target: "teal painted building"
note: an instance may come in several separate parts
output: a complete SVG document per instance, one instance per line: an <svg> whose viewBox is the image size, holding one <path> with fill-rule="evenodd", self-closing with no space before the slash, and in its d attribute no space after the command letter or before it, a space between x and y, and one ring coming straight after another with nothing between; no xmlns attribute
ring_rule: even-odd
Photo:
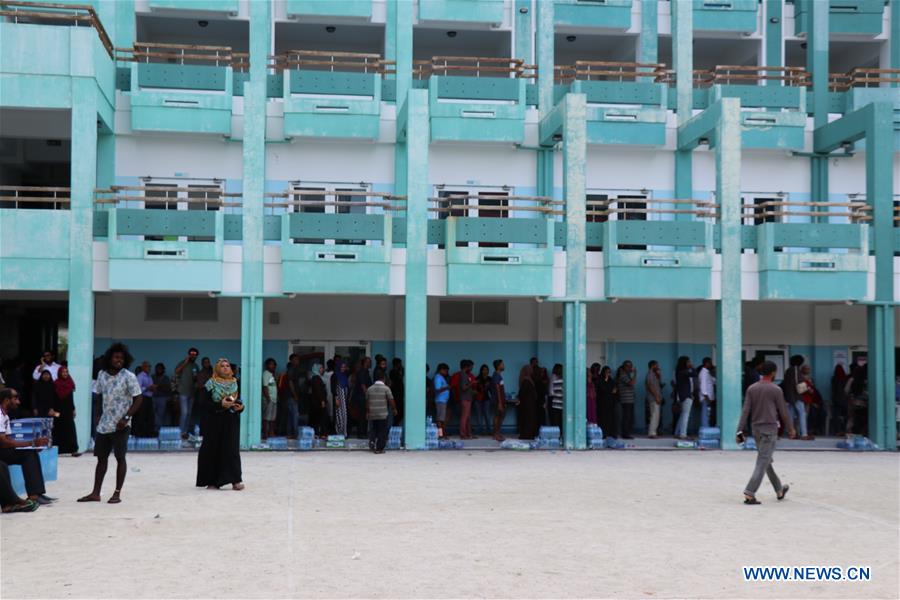
<svg viewBox="0 0 900 600"><path fill-rule="evenodd" d="M565 365L565 444L585 448L585 372L590 363L636 362L641 376L652 358L670 372L678 355L714 356L719 369L717 417L727 433L740 415L742 362L760 353L778 359L803 353L827 399L834 364L867 360L869 376L869 436L885 448L896 448L895 369L900 232L900 5L895 1L677 0L289 0L96 0L67 7L33 2L0 2L0 357L37 357L35 347L64 345L77 388L79 439L88 439L91 362L113 339L128 342L138 360L163 361L171 371L188 346L241 363L245 385L244 444L259 441L262 360L298 352L400 356L407 366L406 446L424 448L425 363L506 360L510 391L517 389L515 373L531 357Z"/></svg>

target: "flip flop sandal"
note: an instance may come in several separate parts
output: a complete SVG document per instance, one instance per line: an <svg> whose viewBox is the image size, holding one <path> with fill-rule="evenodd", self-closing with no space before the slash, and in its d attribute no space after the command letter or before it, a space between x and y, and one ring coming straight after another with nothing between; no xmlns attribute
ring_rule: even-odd
<svg viewBox="0 0 900 600"><path fill-rule="evenodd" d="M100 498L93 497L90 495L88 495L77 499L77 502L101 502Z"/></svg>
<svg viewBox="0 0 900 600"><path fill-rule="evenodd" d="M758 505L762 503L755 498L756 497L749 496L745 496L744 500L744 504L749 505Z"/></svg>
<svg viewBox="0 0 900 600"><path fill-rule="evenodd" d="M779 501L783 500L788 492L790 487L789 485L785 485L782 489L780 494L777 495L777 500Z"/></svg>
<svg viewBox="0 0 900 600"><path fill-rule="evenodd" d="M33 512L37 510L39 506L36 502L29 500L24 503L16 505L4 512L8 513L23 512Z"/></svg>

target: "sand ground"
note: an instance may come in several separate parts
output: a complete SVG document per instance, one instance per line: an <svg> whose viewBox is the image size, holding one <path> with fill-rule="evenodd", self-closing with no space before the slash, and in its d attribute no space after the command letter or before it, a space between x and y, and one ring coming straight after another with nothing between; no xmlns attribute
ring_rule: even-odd
<svg viewBox="0 0 900 600"><path fill-rule="evenodd" d="M93 457L60 458L59 479L47 487L60 501L35 513L0 516L0 598L216 598L363 597L900 598L900 454L776 453L776 468L792 489L786 501L778 503L766 482L760 492L761 506L743 506L740 495L756 455L749 452L450 452L369 454L368 452L244 453L245 492L194 489L196 454L131 454L122 505L78 504L74 499L91 488ZM744 582L742 565L870 565L870 582ZM113 490L112 479L106 480L104 498Z"/></svg>

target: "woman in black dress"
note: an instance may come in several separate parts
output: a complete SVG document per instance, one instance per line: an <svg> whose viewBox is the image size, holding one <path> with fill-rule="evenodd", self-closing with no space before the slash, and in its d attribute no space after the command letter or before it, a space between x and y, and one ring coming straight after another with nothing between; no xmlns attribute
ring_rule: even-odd
<svg viewBox="0 0 900 600"><path fill-rule="evenodd" d="M77 436L75 424L75 408L73 395L76 386L66 366L59 367L57 379L54 383L55 396L53 405L54 419L53 431L54 443L61 454L69 453L74 457L80 456L78 449Z"/></svg>
<svg viewBox="0 0 900 600"><path fill-rule="evenodd" d="M222 486L231 484L233 489L238 491L243 489L240 454L240 412L245 408L239 397L238 384L229 361L223 358L215 364L213 375L204 386L202 404L204 409L203 426L203 439L198 456L197 486L209 489L218 489Z"/></svg>
<svg viewBox="0 0 900 600"><path fill-rule="evenodd" d="M616 390L615 381L612 376L610 366L603 366L597 379L597 385L598 422L605 437L616 437L615 416L615 396Z"/></svg>
<svg viewBox="0 0 900 600"><path fill-rule="evenodd" d="M56 393L54 383L51 372L45 369L41 373L39 379L34 383L32 391L32 403L34 416L42 418L53 417L55 413L53 407L56 402Z"/></svg>
<svg viewBox="0 0 900 600"><path fill-rule="evenodd" d="M531 440L537 437L540 423L538 419L538 394L532 376L533 372L531 365L525 365L520 372L518 395L517 418L518 433L521 440Z"/></svg>

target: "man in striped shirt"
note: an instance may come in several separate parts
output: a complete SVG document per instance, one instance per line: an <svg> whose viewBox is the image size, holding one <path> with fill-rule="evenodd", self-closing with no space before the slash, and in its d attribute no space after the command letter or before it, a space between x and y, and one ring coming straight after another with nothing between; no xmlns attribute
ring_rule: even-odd
<svg viewBox="0 0 900 600"><path fill-rule="evenodd" d="M369 421L369 447L376 454L384 453L388 438L388 410L396 417L398 413L393 395L390 388L384 382L384 371L377 371L376 380L373 385L369 386L366 391L366 414Z"/></svg>

